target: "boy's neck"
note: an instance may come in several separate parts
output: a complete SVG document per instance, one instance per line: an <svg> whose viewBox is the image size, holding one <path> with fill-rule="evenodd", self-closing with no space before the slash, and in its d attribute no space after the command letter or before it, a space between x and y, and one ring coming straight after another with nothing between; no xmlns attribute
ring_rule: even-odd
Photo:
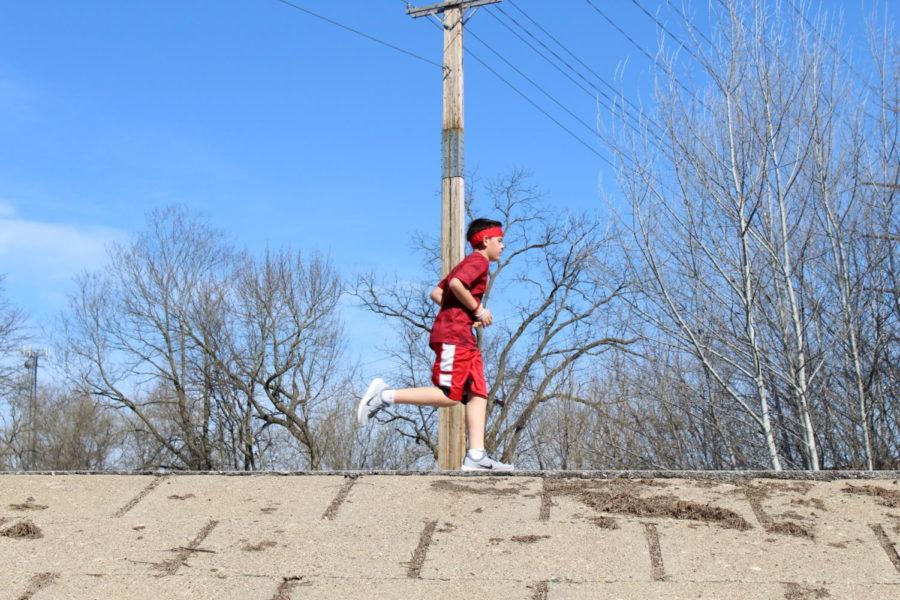
<svg viewBox="0 0 900 600"><path fill-rule="evenodd" d="M481 254L484 258L489 260L488 257L486 249L475 249L474 252L475 253Z"/></svg>

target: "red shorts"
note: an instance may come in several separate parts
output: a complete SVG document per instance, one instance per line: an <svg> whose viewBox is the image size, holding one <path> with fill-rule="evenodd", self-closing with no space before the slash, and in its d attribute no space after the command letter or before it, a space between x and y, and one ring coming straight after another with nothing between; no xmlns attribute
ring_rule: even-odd
<svg viewBox="0 0 900 600"><path fill-rule="evenodd" d="M468 395L487 397L487 389L484 372L482 357L478 348L444 343L434 343L430 345L436 354L432 380L435 385L443 389L449 398L456 401L464 401Z"/></svg>

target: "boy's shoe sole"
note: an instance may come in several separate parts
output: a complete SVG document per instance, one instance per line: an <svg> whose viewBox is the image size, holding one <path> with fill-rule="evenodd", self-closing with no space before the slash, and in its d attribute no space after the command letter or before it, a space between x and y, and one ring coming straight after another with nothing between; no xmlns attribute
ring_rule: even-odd
<svg viewBox="0 0 900 600"><path fill-rule="evenodd" d="M464 458L464 462L461 467L460 471L477 471L500 472L508 472L516 470L512 466L502 463L498 463L492 460L488 465L483 465L479 464L475 465L467 465ZM494 464L502 465L502 468L495 467Z"/></svg>
<svg viewBox="0 0 900 600"><path fill-rule="evenodd" d="M516 470L512 468L506 469L495 469L491 467L471 467L463 465L461 468L461 471L477 471L500 472L510 472Z"/></svg>
<svg viewBox="0 0 900 600"><path fill-rule="evenodd" d="M364 427L368 424L369 413L371 409L368 405L368 403L376 394L381 392L386 386L385 382L379 378L375 378L370 384L358 405L357 412L357 417L360 427Z"/></svg>

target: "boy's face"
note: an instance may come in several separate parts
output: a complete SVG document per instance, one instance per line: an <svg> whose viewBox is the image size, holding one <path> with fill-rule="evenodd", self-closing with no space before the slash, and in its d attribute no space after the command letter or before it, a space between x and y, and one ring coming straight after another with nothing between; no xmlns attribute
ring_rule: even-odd
<svg viewBox="0 0 900 600"><path fill-rule="evenodd" d="M489 261L498 262L501 256L504 248L503 237L489 237L484 240L486 254Z"/></svg>

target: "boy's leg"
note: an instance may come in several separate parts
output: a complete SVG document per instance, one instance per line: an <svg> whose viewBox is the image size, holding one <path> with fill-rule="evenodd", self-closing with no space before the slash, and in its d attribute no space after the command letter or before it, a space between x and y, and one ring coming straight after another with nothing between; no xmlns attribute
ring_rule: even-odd
<svg viewBox="0 0 900 600"><path fill-rule="evenodd" d="M455 344L436 343L431 346L436 355L432 371L432 381L436 387L427 387L396 389L390 389L382 379L377 378L372 381L357 407L357 415L360 426L366 426L369 419L390 404L404 404L420 406L431 406L440 408L456 406L463 398L470 365L468 358L472 356L472 350L465 348L457 348ZM481 368L480 355L476 349L474 353L478 360L477 365ZM482 422L481 431L482 440L484 426Z"/></svg>
<svg viewBox="0 0 900 600"><path fill-rule="evenodd" d="M371 417L391 404L405 404L421 406L450 407L459 403L451 399L439 387L429 387L398 389L390 389L382 379L376 378L371 383L357 406L357 418L361 427L365 427Z"/></svg>
<svg viewBox="0 0 900 600"><path fill-rule="evenodd" d="M486 399L479 394L469 393L466 409L466 422L468 437L468 448L461 469L465 471L514 471L513 465L499 462L488 455L484 447L484 439L486 420Z"/></svg>
<svg viewBox="0 0 900 600"><path fill-rule="evenodd" d="M461 469L465 471L514 471L513 465L502 463L489 457L486 452L484 441L486 422L487 387L483 372L483 362L477 349L471 363L469 384L467 392L468 401L466 405L466 424L468 436L468 448Z"/></svg>
<svg viewBox="0 0 900 600"><path fill-rule="evenodd" d="M466 405L466 425L468 436L468 448L475 451L474 456L479 457L484 454L485 446L484 438L486 423L486 408L488 391L484 371L483 361L480 350L476 349L472 355L469 366L468 385L466 391L468 401Z"/></svg>
<svg viewBox="0 0 900 600"><path fill-rule="evenodd" d="M407 404L420 406L451 407L460 403L451 399L438 387L421 387L419 388L410 388L393 390L393 401L397 404Z"/></svg>
<svg viewBox="0 0 900 600"><path fill-rule="evenodd" d="M468 440L468 449L479 450L484 450L484 440L486 421L486 398L476 395L470 394L468 398L468 402L465 406L465 415Z"/></svg>

